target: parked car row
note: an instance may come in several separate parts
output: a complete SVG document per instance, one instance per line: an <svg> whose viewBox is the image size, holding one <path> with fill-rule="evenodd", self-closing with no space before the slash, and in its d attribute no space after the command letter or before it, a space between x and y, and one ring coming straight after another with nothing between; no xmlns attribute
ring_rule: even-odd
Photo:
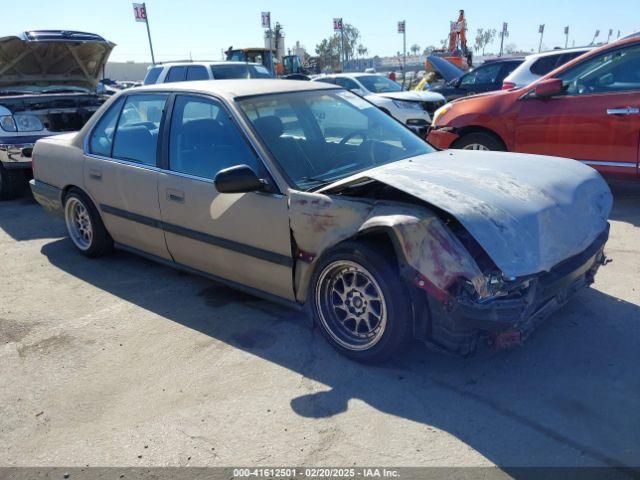
<svg viewBox="0 0 640 480"><path fill-rule="evenodd" d="M98 257L116 247L204 276L309 313L332 346L345 355L361 361L378 362L399 355L413 338L441 350L469 356L484 337L500 348L520 344L546 318L576 292L591 284L604 256L612 197L607 185L595 170L567 159L490 152L438 151L365 99L335 84L284 80L220 80L152 85L117 93L79 131L38 141L33 152L34 176L31 185L34 196L45 208L63 213L72 244L87 257Z"/></svg>
<svg viewBox="0 0 640 480"><path fill-rule="evenodd" d="M637 179L640 141L640 38L632 37L597 49L593 49L552 71L529 86L456 100L442 107L435 113L428 141L436 147L518 152L558 156L576 159L593 167L605 174Z"/></svg>

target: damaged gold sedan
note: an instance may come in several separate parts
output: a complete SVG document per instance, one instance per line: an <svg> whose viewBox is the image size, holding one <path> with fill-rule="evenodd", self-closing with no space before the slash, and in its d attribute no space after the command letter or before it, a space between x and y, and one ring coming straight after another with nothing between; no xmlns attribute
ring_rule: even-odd
<svg viewBox="0 0 640 480"><path fill-rule="evenodd" d="M442 350L468 356L483 337L502 347L521 343L543 319L563 305L573 293L591 284L604 256L612 198L607 185L596 171L571 160L504 153L463 151L436 151L408 129L356 95L327 84L289 81L245 80L169 84L128 90L108 101L80 132L38 141L33 154L35 177L31 184L35 198L46 208L63 213L72 243L89 258L105 254L116 246L309 312L334 348L353 359L375 362L397 355L412 338Z"/></svg>

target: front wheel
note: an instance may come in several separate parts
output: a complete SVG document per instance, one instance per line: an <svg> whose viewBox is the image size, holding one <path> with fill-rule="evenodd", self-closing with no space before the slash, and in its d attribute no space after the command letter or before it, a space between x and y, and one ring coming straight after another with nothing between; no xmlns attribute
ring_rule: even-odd
<svg viewBox="0 0 640 480"><path fill-rule="evenodd" d="M409 296L395 266L376 250L362 243L346 242L323 256L317 267L312 281L311 298L314 316L324 335L338 352L359 361L377 363L388 359L399 352L410 339L412 330L412 312Z"/></svg>
<svg viewBox="0 0 640 480"><path fill-rule="evenodd" d="M493 136L487 133L479 132L475 132L464 135L459 139L453 143L452 148L456 149L488 151L504 151L505 149L501 142Z"/></svg>
<svg viewBox="0 0 640 480"><path fill-rule="evenodd" d="M91 201L83 194L77 190L73 190L66 196L64 207L65 220L69 237L80 252L86 256L92 258L101 256L110 251L113 245L113 242L102 221L97 210Z"/></svg>

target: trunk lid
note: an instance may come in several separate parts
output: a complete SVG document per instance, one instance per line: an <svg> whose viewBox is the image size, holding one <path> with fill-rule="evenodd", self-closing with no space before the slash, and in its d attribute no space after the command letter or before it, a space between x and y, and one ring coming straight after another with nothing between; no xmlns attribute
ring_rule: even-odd
<svg viewBox="0 0 640 480"><path fill-rule="evenodd" d="M349 183L368 178L381 182L411 195L452 215L467 229L507 277L518 277L549 271L557 264L583 251L605 230L612 205L612 195L606 183L596 171L574 160L523 154L452 150L438 152L403 160L372 169L340 181L322 189L323 193L330 193Z"/></svg>
<svg viewBox="0 0 640 480"><path fill-rule="evenodd" d="M0 37L0 90L5 89L33 87L42 88L54 86L73 86L93 90L101 76L103 67L115 45L101 37L90 33L52 30L25 32L18 36Z"/></svg>

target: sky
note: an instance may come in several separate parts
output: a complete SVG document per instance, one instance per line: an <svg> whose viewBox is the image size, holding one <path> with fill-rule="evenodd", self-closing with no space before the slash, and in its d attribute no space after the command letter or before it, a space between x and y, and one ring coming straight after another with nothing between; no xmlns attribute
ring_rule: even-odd
<svg viewBox="0 0 640 480"><path fill-rule="evenodd" d="M640 29L640 19L637 15L639 0L537 0L533 2L506 0L461 1L433 0L318 0L314 1L272 0L268 1L246 0L225 1L211 0L146 0L148 15L156 61L188 58L214 60L220 59L222 50L230 47L263 46L263 31L260 24L261 11L271 11L272 22L279 21L284 27L286 48L291 48L297 40L312 54L317 43L332 34L332 18L340 17L360 30L363 45L368 48L370 55L388 56L402 50L402 35L397 33L397 20L406 20L407 48L414 44L424 47L439 44L448 34L450 21L457 19L458 9L465 9L471 45L477 28L493 28L500 30L503 22L508 21L510 36L504 41L526 51L538 50L540 24L546 24L543 43L548 48L564 45L564 26L570 25L569 45L585 45L590 43L597 28L601 31L599 40L606 40L609 28L624 34ZM81 30L99 34L117 44L111 55L113 61L151 61L145 24L134 22L132 2L123 0L3 0L3 17L12 19L0 26L0 37L32 29L56 29ZM486 51L499 51L499 38Z"/></svg>

